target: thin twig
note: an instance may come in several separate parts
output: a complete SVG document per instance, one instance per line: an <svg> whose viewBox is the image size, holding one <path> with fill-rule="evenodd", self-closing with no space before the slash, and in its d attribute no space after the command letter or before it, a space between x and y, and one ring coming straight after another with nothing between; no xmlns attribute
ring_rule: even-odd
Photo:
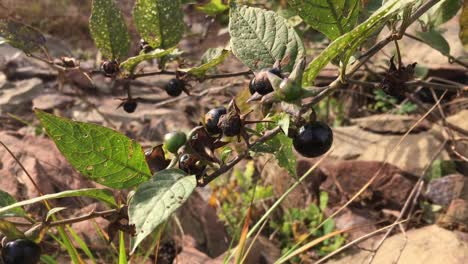
<svg viewBox="0 0 468 264"><path fill-rule="evenodd" d="M119 213L119 209L111 209L105 211L97 212L93 211L88 214L81 216L76 217L52 222L49 225L50 227L67 225L84 221L99 217L108 216L113 214L117 214Z"/></svg>

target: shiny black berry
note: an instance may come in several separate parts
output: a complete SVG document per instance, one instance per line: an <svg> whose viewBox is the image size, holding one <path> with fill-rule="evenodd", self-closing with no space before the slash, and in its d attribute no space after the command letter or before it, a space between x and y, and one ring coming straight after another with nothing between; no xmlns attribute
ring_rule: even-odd
<svg viewBox="0 0 468 264"><path fill-rule="evenodd" d="M166 90L167 94L173 97L176 97L180 95L184 89L185 87L185 82L179 79L175 78L173 78L167 83L165 87L165 92Z"/></svg>
<svg viewBox="0 0 468 264"><path fill-rule="evenodd" d="M187 173L192 175L196 175L198 177L202 176L203 173L206 167L206 165L202 164L200 160L194 155L185 153L179 159L179 168Z"/></svg>
<svg viewBox="0 0 468 264"><path fill-rule="evenodd" d="M293 143L295 150L303 156L308 157L316 157L322 155L328 151L332 145L333 141L333 133L330 127L326 124L320 121L316 121L305 125L301 127L293 139Z"/></svg>
<svg viewBox="0 0 468 264"><path fill-rule="evenodd" d="M219 107L212 109L206 113L204 119L205 123L205 127L209 134L218 134L222 132L221 128L218 125L221 116L226 114L227 112L226 108L224 107Z"/></svg>
<svg viewBox="0 0 468 264"><path fill-rule="evenodd" d="M17 240L8 242L2 249L2 259L5 264L35 264L39 262L40 257L41 253L41 249L39 245L30 240L24 239L19 239Z"/></svg>
<svg viewBox="0 0 468 264"><path fill-rule="evenodd" d="M124 102L122 106L124 110L128 113L132 113L136 110L137 106L137 102L135 101L128 101Z"/></svg>
<svg viewBox="0 0 468 264"><path fill-rule="evenodd" d="M113 60L109 61L106 61L102 63L102 69L104 72L106 76L112 76L119 72L119 64L117 61Z"/></svg>
<svg viewBox="0 0 468 264"><path fill-rule="evenodd" d="M264 69L262 70L258 73L256 75L251 81L249 85L249 90L252 95L256 92L259 94L264 95L269 94L267 93L273 92L273 88L268 78L267 72L268 73L269 72L278 76L279 77L281 77L281 73L279 69L277 68L273 68L269 69Z"/></svg>

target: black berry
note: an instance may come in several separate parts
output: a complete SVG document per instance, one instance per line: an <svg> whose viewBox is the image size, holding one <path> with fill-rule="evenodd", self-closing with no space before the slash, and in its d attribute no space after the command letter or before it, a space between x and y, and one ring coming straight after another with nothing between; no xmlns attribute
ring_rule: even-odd
<svg viewBox="0 0 468 264"><path fill-rule="evenodd" d="M137 102L135 101L127 101L125 102L124 102L122 107L123 107L124 110L128 113L132 113L136 110L137 106Z"/></svg>
<svg viewBox="0 0 468 264"><path fill-rule="evenodd" d="M218 107L213 109L212 109L205 114L205 120L204 118L205 123L205 127L209 134L218 134L222 132L221 128L218 125L221 116L226 114L227 112L226 108L224 107Z"/></svg>
<svg viewBox="0 0 468 264"><path fill-rule="evenodd" d="M39 245L30 240L24 239L20 239L8 242L2 249L2 258L5 264L35 264L39 262L41 253L41 249Z"/></svg>
<svg viewBox="0 0 468 264"><path fill-rule="evenodd" d="M268 73L269 72L278 76L279 77L281 77L281 73L279 69L277 68L273 68L269 69L264 69L262 70L258 73L256 75L251 81L249 85L249 90L252 95L256 92L259 94L264 95L269 94L267 93L273 92L273 88L268 78L267 72Z"/></svg>
<svg viewBox="0 0 468 264"><path fill-rule="evenodd" d="M117 61L113 60L109 61L106 61L102 63L102 69L104 72L106 76L112 76L119 72L119 64Z"/></svg>
<svg viewBox="0 0 468 264"><path fill-rule="evenodd" d="M326 124L320 121L316 121L305 125L300 128L298 132L293 139L293 143L295 150L303 156L308 157L316 157L322 155L328 151L332 145L333 141L333 133L330 127Z"/></svg>
<svg viewBox="0 0 468 264"><path fill-rule="evenodd" d="M185 87L185 82L179 79L175 78L173 78L167 83L165 87L165 92L166 90L167 94L173 97L176 97L180 95L184 89Z"/></svg>
<svg viewBox="0 0 468 264"><path fill-rule="evenodd" d="M206 165L202 164L201 163L199 159L194 155L185 153L179 159L179 168L187 173L192 175L196 175L197 177L201 177L206 167Z"/></svg>

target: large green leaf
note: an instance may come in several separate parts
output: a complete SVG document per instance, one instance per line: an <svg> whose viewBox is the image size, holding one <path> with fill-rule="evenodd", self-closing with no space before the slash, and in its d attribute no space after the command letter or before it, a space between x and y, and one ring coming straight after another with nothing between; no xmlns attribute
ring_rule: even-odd
<svg viewBox="0 0 468 264"><path fill-rule="evenodd" d="M4 41L8 43L14 47L22 50L26 53L30 53L36 50L45 45L46 41L45 37L37 30L31 27L21 23L8 19L0 19L0 34L4 39Z"/></svg>
<svg viewBox="0 0 468 264"><path fill-rule="evenodd" d="M344 61L346 61L355 49L367 39L371 34L388 20L392 16L400 10L401 10L408 4L412 2L411 0L394 0L388 2L376 11L365 21L349 32L336 39L311 62L304 73L303 80L303 86L311 86L316 77L322 68L326 66L330 61L339 55L344 53L345 55Z"/></svg>
<svg viewBox="0 0 468 264"><path fill-rule="evenodd" d="M183 171L176 169L169 169L155 173L151 180L139 186L132 197L129 203L129 218L130 224L134 224L136 229L136 236L132 251L133 252L142 241L148 235L163 222L178 208L186 201L196 187L196 177L193 175L187 175Z"/></svg>
<svg viewBox="0 0 468 264"><path fill-rule="evenodd" d="M139 144L122 134L110 129L94 124L78 122L55 116L36 109L36 114L49 135L54 141L58 148L71 164L81 173L86 177L103 185L115 188L128 188L146 181L152 176L145 160L144 152Z"/></svg>
<svg viewBox="0 0 468 264"><path fill-rule="evenodd" d="M129 58L120 64L120 67L130 72L133 72L136 66L140 63L144 61L151 60L162 57L168 55L176 49L174 48L169 48L171 49L164 50L160 49L156 49L148 53L142 53L136 56L132 57Z"/></svg>
<svg viewBox="0 0 468 264"><path fill-rule="evenodd" d="M0 190L0 208L2 208L8 206L17 202L16 199L6 192ZM0 214L0 218L7 217L17 216L20 217L25 215L25 211L21 208L15 208L7 212L1 213Z"/></svg>
<svg viewBox="0 0 468 264"><path fill-rule="evenodd" d="M350 31L355 25L357 21L359 13L359 5L360 1L356 0L293 0L287 2L290 6L308 25L324 34L329 38L333 40Z"/></svg>
<svg viewBox="0 0 468 264"><path fill-rule="evenodd" d="M184 71L188 73L197 77L203 77L206 73L209 70L213 68L224 61L227 56L229 55L229 51L228 50L220 49L216 49L213 54L210 54L211 58L208 58L208 61L199 66L188 69L181 69L181 71Z"/></svg>
<svg viewBox="0 0 468 264"><path fill-rule="evenodd" d="M441 0L419 18L424 22L428 28L434 28L446 22L456 15L458 11L462 5L463 1L457 0Z"/></svg>
<svg viewBox="0 0 468 264"><path fill-rule="evenodd" d="M130 43L130 39L125 22L119 10L116 6L113 0L93 0L92 5L92 9L89 24L91 34L99 50L100 50L104 57L112 59L121 59L127 56Z"/></svg>
<svg viewBox="0 0 468 264"><path fill-rule="evenodd" d="M468 51L468 1L464 1L462 12L460 16L460 31L459 36L461 41L463 45L465 50Z"/></svg>
<svg viewBox="0 0 468 264"><path fill-rule="evenodd" d="M70 197L83 197L83 196L92 198L97 199L106 203L114 207L117 207L112 191L106 189L88 188L89 189L70 190L52 194L49 194L26 200L14 203L0 208L0 214L3 214L7 212L14 211L19 207L36 203L41 202L46 200L63 198Z"/></svg>
<svg viewBox="0 0 468 264"><path fill-rule="evenodd" d="M179 42L183 35L185 27L183 20L183 15L180 0L137 0L133 11L134 21L141 36L151 47L155 48L159 47L165 49L175 46Z"/></svg>
<svg viewBox="0 0 468 264"><path fill-rule="evenodd" d="M423 32L417 32L417 36L420 38L426 43L443 54L447 56L450 55L450 47L448 43L441 33L435 30L429 30L431 31Z"/></svg>
<svg viewBox="0 0 468 264"><path fill-rule="evenodd" d="M231 37L231 46L233 54L252 70L256 71L264 68L271 67L277 60L281 60L289 58L289 63L282 68L286 71L290 71L293 68L294 64L306 55L302 41L294 29L288 25L286 20L274 12L258 8L242 6L238 6L231 1L229 30Z"/></svg>

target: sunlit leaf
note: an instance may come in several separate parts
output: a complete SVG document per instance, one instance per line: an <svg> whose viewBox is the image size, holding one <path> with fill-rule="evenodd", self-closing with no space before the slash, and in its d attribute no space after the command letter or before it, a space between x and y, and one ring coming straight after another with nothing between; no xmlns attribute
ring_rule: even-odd
<svg viewBox="0 0 468 264"><path fill-rule="evenodd" d="M274 12L258 8L242 6L238 6L231 1L229 32L231 36L231 46L233 54L252 70L256 71L264 68L271 67L276 61L281 60L289 61L289 63L283 67L283 71L290 71L296 63L306 55L302 41L294 29L288 25L286 20Z"/></svg>
<svg viewBox="0 0 468 264"><path fill-rule="evenodd" d="M179 42L183 35L185 28L183 20L183 14L180 0L137 0L133 12L134 20L141 37L153 48L161 48L166 49L174 46Z"/></svg>
<svg viewBox="0 0 468 264"><path fill-rule="evenodd" d="M136 66L140 63L144 61L152 60L158 58L171 54L175 49L176 48L173 48L165 50L160 49L156 49L148 53L143 53L133 57L131 57L126 60L120 64L121 69L124 69L130 72L133 72Z"/></svg>
<svg viewBox="0 0 468 264"><path fill-rule="evenodd" d="M120 133L108 128L93 124L74 121L52 115L36 109L36 114L47 133L54 141L60 151L71 164L76 169L87 178L109 187L116 188L128 188L146 181L152 176L145 160L144 152L139 144Z"/></svg>
<svg viewBox="0 0 468 264"><path fill-rule="evenodd" d="M125 22L119 10L116 6L113 0L93 0L92 5L91 15L89 23L90 32L98 49L100 50L104 57L111 59L117 59L119 60L127 56L130 43L130 39Z"/></svg>
<svg viewBox="0 0 468 264"><path fill-rule="evenodd" d="M135 224L136 236L132 251L133 252L143 240L146 237L162 223L178 208L187 200L197 185L196 177L193 175L186 175L186 173L177 169L169 169L155 173L151 180L139 186L132 197L129 203L129 218L130 224Z"/></svg>
<svg viewBox="0 0 468 264"><path fill-rule="evenodd" d="M290 6L308 25L324 34L329 38L333 40L342 35L350 31L355 25L357 21L359 13L359 5L360 1L356 0L293 0L287 2Z"/></svg>

